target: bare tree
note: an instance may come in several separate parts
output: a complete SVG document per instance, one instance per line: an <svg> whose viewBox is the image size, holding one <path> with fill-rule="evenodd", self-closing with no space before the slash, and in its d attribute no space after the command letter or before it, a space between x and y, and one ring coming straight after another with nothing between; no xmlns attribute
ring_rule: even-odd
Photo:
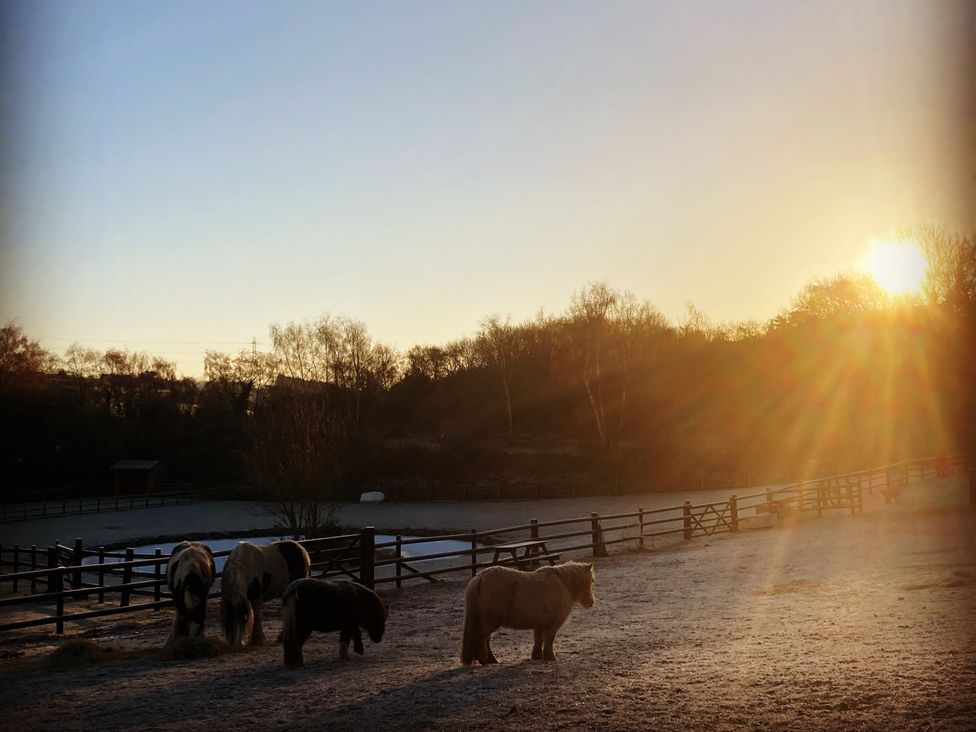
<svg viewBox="0 0 976 732"><path fill-rule="evenodd" d="M570 308L569 332L574 356L591 408L600 438L605 447L611 447L612 439L607 427L607 417L602 384L610 337L610 315L619 300L619 294L603 282L593 283L573 295Z"/></svg>
<svg viewBox="0 0 976 732"><path fill-rule="evenodd" d="M101 372L102 355L97 350L84 347L77 343L73 343L66 350L62 362L65 372L73 376L88 378L96 378Z"/></svg>
<svg viewBox="0 0 976 732"><path fill-rule="evenodd" d="M648 372L654 357L671 330L665 317L646 301L638 301L631 292L623 292L618 295L610 313L612 362L615 369L617 386L617 435L623 434L631 386L639 374Z"/></svg>
<svg viewBox="0 0 976 732"><path fill-rule="evenodd" d="M55 358L35 341L28 339L21 328L11 323L0 328L0 387L7 387L17 385L27 385L37 383L44 372L51 370L55 363Z"/></svg>
<svg viewBox="0 0 976 732"><path fill-rule="evenodd" d="M976 303L976 237L970 235L966 236L952 231L941 225L926 225L903 230L900 235L904 238L918 243L926 257L928 265L927 276L923 286L925 296L932 304L946 304L954 313L961 314Z"/></svg>
<svg viewBox="0 0 976 732"><path fill-rule="evenodd" d="M497 372L501 381L506 412L506 424L509 443L514 441L512 402L511 397L511 383L519 351L518 329L512 325L510 316L503 321L496 313L482 321L476 344L485 359Z"/></svg>
<svg viewBox="0 0 976 732"><path fill-rule="evenodd" d="M301 393L293 388L278 386L272 399L264 400L248 427L248 447L244 459L246 473L258 496L291 533L313 535L327 525L335 510L335 491L339 474L339 456L345 439L324 394Z"/></svg>

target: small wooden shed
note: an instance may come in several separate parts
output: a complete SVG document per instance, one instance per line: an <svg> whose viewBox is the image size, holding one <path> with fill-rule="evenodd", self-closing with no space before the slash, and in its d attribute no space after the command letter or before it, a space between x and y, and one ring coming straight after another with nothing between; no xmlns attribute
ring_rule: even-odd
<svg viewBox="0 0 976 732"><path fill-rule="evenodd" d="M110 467L113 477L114 495L141 494L154 492L163 479L164 469L164 463L159 460L119 460Z"/></svg>

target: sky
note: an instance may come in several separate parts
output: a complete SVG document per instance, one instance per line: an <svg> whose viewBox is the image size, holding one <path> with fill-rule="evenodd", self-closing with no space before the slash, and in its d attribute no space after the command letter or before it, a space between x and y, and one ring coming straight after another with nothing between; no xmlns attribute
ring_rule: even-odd
<svg viewBox="0 0 976 732"><path fill-rule="evenodd" d="M268 326L333 313L362 319L375 338L400 348L474 335L482 318L495 312L519 320L566 309L573 292L596 280L636 294L676 320L690 301L716 321L770 318L810 280L861 266L873 240L924 222L971 232L976 186L970 118L974 3L952 2L453 2L10 2L2 11L0 322L13 322L54 352L76 342L95 348L125 347L167 357L187 376L201 375L204 349L269 348Z"/></svg>

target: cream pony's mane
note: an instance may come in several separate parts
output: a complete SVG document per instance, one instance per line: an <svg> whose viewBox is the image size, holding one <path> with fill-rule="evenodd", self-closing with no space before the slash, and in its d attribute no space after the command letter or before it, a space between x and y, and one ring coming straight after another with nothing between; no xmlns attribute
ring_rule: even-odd
<svg viewBox="0 0 976 732"><path fill-rule="evenodd" d="M553 568L574 597L574 599L578 599L584 596L593 583L594 577L592 565L579 562L571 561Z"/></svg>

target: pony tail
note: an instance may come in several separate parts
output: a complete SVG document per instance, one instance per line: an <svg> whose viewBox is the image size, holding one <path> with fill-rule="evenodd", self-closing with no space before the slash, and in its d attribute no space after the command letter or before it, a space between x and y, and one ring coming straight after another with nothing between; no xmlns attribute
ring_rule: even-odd
<svg viewBox="0 0 976 732"><path fill-rule="evenodd" d="M465 609L460 657L462 665L470 665L478 658L480 644L478 604L478 594L481 576L477 576L470 581L465 594Z"/></svg>
<svg viewBox="0 0 976 732"><path fill-rule="evenodd" d="M297 591L290 587L282 597L281 615L283 623L282 636L284 659L284 664L290 666L301 665L302 661L301 645L298 641L297 634L298 619L297 614Z"/></svg>

